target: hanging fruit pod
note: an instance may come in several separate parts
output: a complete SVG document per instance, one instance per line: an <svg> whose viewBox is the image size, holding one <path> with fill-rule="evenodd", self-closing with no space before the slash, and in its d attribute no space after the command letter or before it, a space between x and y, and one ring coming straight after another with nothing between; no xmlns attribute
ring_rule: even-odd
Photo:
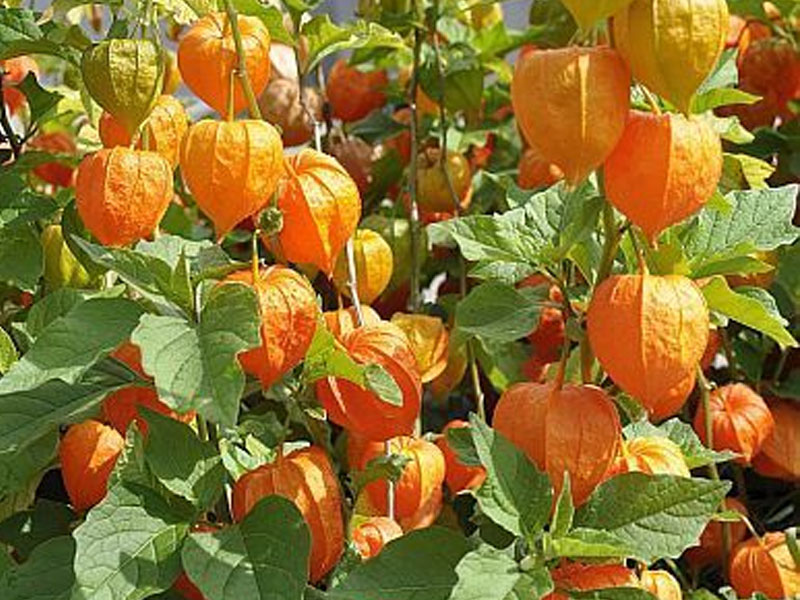
<svg viewBox="0 0 800 600"><path fill-rule="evenodd" d="M245 120L230 122L204 120L190 126L182 144L180 160L181 172L200 209L213 221L217 238L222 238L239 222L257 212L269 202L284 172L283 159L283 149L280 136L273 126L263 121L255 120Z"/></svg>
<svg viewBox="0 0 800 600"><path fill-rule="evenodd" d="M415 359L404 333L395 326L386 322L355 329L340 341L353 360L362 365L379 364L392 377L402 393L402 407L384 401L375 393L347 380L330 377L316 382L316 397L328 413L328 418L352 433L367 440L383 441L396 436L410 434L413 430L415 420L420 412L422 389Z"/></svg>
<svg viewBox="0 0 800 600"><path fill-rule="evenodd" d="M687 465L685 457L680 447L667 437L639 437L621 442L620 453L608 473L607 477L630 472L640 472L652 475L663 474L685 477L690 477L690 472Z"/></svg>
<svg viewBox="0 0 800 600"><path fill-rule="evenodd" d="M633 571L621 565L613 565L570 563L565 562L551 570L551 575L556 591L544 596L543 600L569 600L569 591L589 591L609 588L628 587L639 587L640 583Z"/></svg>
<svg viewBox="0 0 800 600"><path fill-rule="evenodd" d="M641 587L660 600L683 600L683 594L680 584L669 572L662 570L651 570L645 569L640 576Z"/></svg>
<svg viewBox="0 0 800 600"><path fill-rule="evenodd" d="M233 113L238 113L246 107L248 102L239 77L231 77L238 62L238 58L232 30L227 15L217 12L207 14L193 25L181 40L178 49L178 64L183 81L193 93L221 115L228 116L230 92L233 88ZM239 15L237 21L241 37L248 77L254 94L257 98L264 90L269 80L271 66L269 55L271 37L267 28L258 17Z"/></svg>
<svg viewBox="0 0 800 600"><path fill-rule="evenodd" d="M706 414L702 404L698 406L693 425L696 432L705 445L711 445L716 450L730 450L741 455L739 462L743 464L749 464L754 456L760 451L765 441L772 433L775 427L775 422L769 408L760 395L742 382L723 386L710 393L709 403L713 445L707 438L705 422Z"/></svg>
<svg viewBox="0 0 800 600"><path fill-rule="evenodd" d="M403 530L397 522L387 517L378 516L366 517L357 517L353 517L357 522L351 531L351 539L363 561L378 556L386 544L403 535Z"/></svg>
<svg viewBox="0 0 800 600"><path fill-rule="evenodd" d="M686 277L676 275L656 276L645 273L640 275L617 275L604 280L595 290L587 314L588 336L592 349L601 365L611 378L621 389L641 402L653 417L661 418L679 410L691 391L695 373L706 347L709 333L709 313L702 293L695 283Z"/></svg>
<svg viewBox="0 0 800 600"><path fill-rule="evenodd" d="M358 68L349 66L346 60L340 58L329 71L326 89L327 96L331 106L333 117L340 119L345 122L357 121L367 116L370 112L383 106L386 102L386 96L385 92L388 85L388 77L384 70L362 71Z"/></svg>
<svg viewBox="0 0 800 600"><path fill-rule="evenodd" d="M389 444L391 452L409 459L400 478L394 486L395 500L395 513L398 519L406 519L412 517L438 493L440 493L445 477L445 459L440 449L432 443L423 439L401 436L390 440ZM382 442L369 442L352 436L348 441L348 461L351 467L360 470L365 469L371 460L383 455L386 450ZM371 503L382 515L387 513L387 483L384 478L368 484L364 490L368 495Z"/></svg>
<svg viewBox="0 0 800 600"><path fill-rule="evenodd" d="M355 231L361 214L361 199L356 185L344 168L332 156L310 149L305 149L285 159L285 177L281 180L277 193L277 204L283 215L283 227L278 235L278 253L291 262L312 264L328 275L332 273L337 257ZM272 249L272 242L267 238L266 245Z"/></svg>
<svg viewBox="0 0 800 600"><path fill-rule="evenodd" d="M288 267L276 265L260 269L259 280L253 285L253 270L247 269L231 274L223 281L230 282L240 282L254 287L258 297L261 320L261 346L239 354L239 359L245 371L259 378L263 387L268 388L303 360L311 344L316 330L319 312L315 291L304 277Z"/></svg>
<svg viewBox="0 0 800 600"><path fill-rule="evenodd" d="M156 152L168 160L173 169L177 166L182 142L189 125L188 116L181 102L172 96L161 95L145 123L145 130L137 143L136 148L142 150L145 134L148 138L148 149ZM133 137L110 113L104 112L101 116L99 123L99 134L104 147L130 146Z"/></svg>
<svg viewBox="0 0 800 600"><path fill-rule="evenodd" d="M710 521L700 536L699 545L688 549L685 553L685 557L691 566L700 568L710 564L721 564L724 556L723 545L723 524L718 521ZM740 520L729 524L730 540L731 547L734 547L748 536L747 525ZM729 497L724 500L724 510L729 511L734 511L746 517L748 516L748 510L740 501L733 497Z"/></svg>
<svg viewBox="0 0 800 600"><path fill-rule="evenodd" d="M558 495L562 487L565 471L569 473L573 500L576 506L583 504L602 481L618 453L621 436L621 427L618 414L611 398L600 388L589 385L568 385L558 388L555 382L542 383L517 383L504 392L495 410L493 424L495 429L523 451L537 466L548 474Z"/></svg>
<svg viewBox="0 0 800 600"><path fill-rule="evenodd" d="M353 240L353 251L358 295L362 302L369 304L381 295L388 285L391 279L393 264L392 250L388 243L377 233L368 229L360 229L355 232ZM333 281L338 291L349 299L351 295L349 284L349 272L346 252L341 252L336 262L333 274Z"/></svg>
<svg viewBox="0 0 800 600"><path fill-rule="evenodd" d="M636 111L631 111L623 136L604 164L605 188L608 200L653 240L666 228L682 221L696 212L713 196L722 173L723 155L719 137L706 121L677 114L658 115Z"/></svg>
<svg viewBox="0 0 800 600"><path fill-rule="evenodd" d="M667 2L648 0L635 0L613 17L613 33L616 46L628 62L635 79L688 114L693 96L715 67L724 47L729 27L729 15L726 0L683 0L676 2Z"/></svg>
<svg viewBox="0 0 800 600"><path fill-rule="evenodd" d="M771 434L767 437L762 446L761 451L753 460L753 465L757 472L768 477L772 477L795 482L800 481L800 406L795 402L770 397L768 404L774 418L775 425Z"/></svg>
<svg viewBox="0 0 800 600"><path fill-rule="evenodd" d="M517 63L511 85L512 102L517 121L528 143L538 149L544 160L559 167L569 183L576 184L583 180L608 157L622 135L629 112L630 74L625 62L616 50L606 47L571 47L552 50L534 50L521 57Z"/></svg>
<svg viewBox="0 0 800 600"><path fill-rule="evenodd" d="M81 63L82 76L88 92L97 103L120 123L130 135L134 134L143 121L148 117L162 92L164 71L164 61L163 52L156 44L149 40L113 39L103 41L91 47L84 52Z"/></svg>
<svg viewBox="0 0 800 600"><path fill-rule="evenodd" d="M340 342L350 333L359 327L358 320L355 308L352 306L345 309L341 309L333 311L326 311L323 315L327 328ZM362 305L361 308L364 325L375 325L381 323L381 318L376 311L367 305Z"/></svg>
<svg viewBox="0 0 800 600"><path fill-rule="evenodd" d="M234 521L239 523L261 499L273 495L279 495L293 502L304 517L311 536L311 550L309 558L311 582L318 582L337 564L344 550L344 525L342 517L342 501L339 483L327 454L321 448L310 446L293 452L242 476L234 485L231 504Z"/></svg>
<svg viewBox="0 0 800 600"><path fill-rule="evenodd" d="M84 158L79 166L76 179L76 203L78 212L83 222L89 230L104 246L125 246L149 236L154 232L173 198L173 185L172 170L166 159L154 152L132 150L124 147L103 149Z"/></svg>
<svg viewBox="0 0 800 600"><path fill-rule="evenodd" d="M739 544L733 551L729 566L730 582L739 597L748 598L759 592L770 599L781 600L797 597L800 593L800 567L795 562L789 550L784 533L768 533L762 538L755 537Z"/></svg>
<svg viewBox="0 0 800 600"><path fill-rule="evenodd" d="M415 356L422 383L428 383L440 375L446 369L449 353L449 335L442 319L438 317L419 314L394 313L390 321L403 331Z"/></svg>

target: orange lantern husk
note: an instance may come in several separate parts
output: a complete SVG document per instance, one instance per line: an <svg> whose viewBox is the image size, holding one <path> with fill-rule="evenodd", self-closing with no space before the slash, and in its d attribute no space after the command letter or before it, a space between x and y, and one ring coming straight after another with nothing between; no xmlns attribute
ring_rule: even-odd
<svg viewBox="0 0 800 600"><path fill-rule="evenodd" d="M784 533L768 533L762 538L753 538L741 543L734 549L730 562L729 571L731 585L739 596L748 598L758 591L770 599L787 599L800 595L800 567L795 563L787 545Z"/></svg>
<svg viewBox="0 0 800 600"><path fill-rule="evenodd" d="M293 502L302 513L311 534L310 582L319 582L337 563L344 550L344 525L341 512L342 499L338 480L327 455L321 448L312 446L292 452L285 456L280 456L274 461L246 474L234 484L232 496L232 514L235 522L241 521L260 499L272 495L279 495Z"/></svg>

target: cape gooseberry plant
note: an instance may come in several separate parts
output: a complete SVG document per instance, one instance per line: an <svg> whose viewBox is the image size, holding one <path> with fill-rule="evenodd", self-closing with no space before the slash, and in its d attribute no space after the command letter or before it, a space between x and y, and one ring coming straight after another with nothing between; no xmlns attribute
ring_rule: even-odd
<svg viewBox="0 0 800 600"><path fill-rule="evenodd" d="M351 19L333 23L321 0L114 0L23 3L5 0L0 7L0 600L564 600L782 599L800 597L800 487L800 251L797 204L800 175L800 4L788 0L531 0L528 24L506 27L501 3L482 0L360 0Z"/></svg>

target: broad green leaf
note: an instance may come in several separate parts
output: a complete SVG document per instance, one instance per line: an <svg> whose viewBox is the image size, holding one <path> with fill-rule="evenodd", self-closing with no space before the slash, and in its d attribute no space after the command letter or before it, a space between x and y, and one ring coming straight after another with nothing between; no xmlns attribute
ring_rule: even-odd
<svg viewBox="0 0 800 600"><path fill-rule="evenodd" d="M529 600L533 598L544 598L553 591L554 587L549 571L543 566L537 566L535 568L525 571L520 578L511 593L507 595L505 600Z"/></svg>
<svg viewBox="0 0 800 600"><path fill-rule="evenodd" d="M656 426L645 420L632 423L624 428L623 433L627 439L639 437L651 437L655 436L666 437L679 446L686 460L687 465L690 470L710 464L726 462L736 457L735 453L728 451L718 452L705 447L691 426L677 418L672 418Z"/></svg>
<svg viewBox="0 0 800 600"><path fill-rule="evenodd" d="M70 536L61 536L46 541L34 549L27 561L6 572L0 580L0 596L5 600L70 600L75 579L73 565L76 549L76 542Z"/></svg>
<svg viewBox="0 0 800 600"><path fill-rule="evenodd" d="M121 298L93 298L77 305L64 316L53 321L45 328L27 353L23 355L0 381L0 395L34 390L51 380L58 379L69 384L74 384L97 362L127 340L136 326L142 311L135 302Z"/></svg>
<svg viewBox="0 0 800 600"><path fill-rule="evenodd" d="M462 343L474 337L501 342L510 342L523 338L535 328L540 316L542 305L541 295L535 290L525 289L519 290L504 284L488 282L473 288L467 297L458 303L456 310L455 323L456 332L454 336L458 343Z"/></svg>
<svg viewBox="0 0 800 600"><path fill-rule="evenodd" d="M308 565L311 541L309 531L301 514L292 502L279 496L270 496L259 501L241 522L216 532L208 533L192 533L185 543L182 554L183 566L188 576L198 587L207 600L228 600L259 599L302 600L308 576Z"/></svg>
<svg viewBox="0 0 800 600"><path fill-rule="evenodd" d="M759 189L765 189L769 188L767 180L775 171L775 167L769 163L747 154L738 154L724 153L723 176L725 181L732 184L738 189L746 188Z"/></svg>
<svg viewBox="0 0 800 600"><path fill-rule="evenodd" d="M476 491L475 495L484 514L510 532L518 535L533 536L540 532L549 519L553 493L549 478L535 467L523 452L519 450L504 437L487 426L483 421L472 415L470 419L472 436L477 453L487 472L487 478L483 485Z"/></svg>
<svg viewBox="0 0 800 600"><path fill-rule="evenodd" d="M28 73L26 77L16 87L25 95L30 111L30 117L32 122L37 122L56 106L63 97L62 95L56 92L46 90L38 83L36 75L32 73Z"/></svg>
<svg viewBox="0 0 800 600"><path fill-rule="evenodd" d="M53 426L46 432L26 441L21 447L15 447L4 449L0 453L0 493L3 508L14 509L26 508L31 502L44 472L55 460L59 438L57 429ZM21 501L23 506L15 505Z"/></svg>
<svg viewBox="0 0 800 600"><path fill-rule="evenodd" d="M79 62L80 54L77 48L86 42L86 37L78 27L68 27L58 24L53 21L47 21L41 26L37 23L38 19L37 14L30 10L17 8L4 8L0 13L0 60L24 54L46 54L67 60L77 66Z"/></svg>
<svg viewBox="0 0 800 600"><path fill-rule="evenodd" d="M188 500L200 511L209 509L220 496L225 478L225 473L221 457L213 444L201 441L189 426L176 420L145 408L140 410L149 426L149 433L145 445L145 458L153 474L169 491Z"/></svg>
<svg viewBox="0 0 800 600"><path fill-rule="evenodd" d="M52 538L69 535L71 522L75 517L71 510L64 504L44 499L38 499L32 508L18 512L0 523L0 542L12 546L21 559L27 560L36 547Z"/></svg>
<svg viewBox="0 0 800 600"><path fill-rule="evenodd" d="M640 473L627 473L608 480L595 491L587 503L576 512L575 525L579 527L606 531L622 540L631 550L631 554L649 563L662 558L676 558L688 547L694 544L730 488L730 483L666 475L651 476Z"/></svg>
<svg viewBox="0 0 800 600"><path fill-rule="evenodd" d="M562 183L530 196L524 204L500 215L484 215L468 216L428 226L428 234L433 243L453 241L457 244L463 256L469 261L510 263L521 272L521 266L557 261L565 258L575 246L587 241L594 230L603 203L592 183L587 181L575 190L570 190Z"/></svg>
<svg viewBox="0 0 800 600"><path fill-rule="evenodd" d="M465 555L455 568L458 580L448 600L505 600L511 594L523 575L514 559L507 553L487 545L483 545Z"/></svg>
<svg viewBox="0 0 800 600"><path fill-rule="evenodd" d="M730 289L726 280L721 277L715 277L701 289L710 309L751 328L766 334L782 346L789 347L797 347L797 342L786 328L787 323L777 310L774 299L764 290L752 288L739 288L735 290ZM749 293L740 293L746 289Z"/></svg>
<svg viewBox="0 0 800 600"><path fill-rule="evenodd" d="M43 275L44 259L38 233L34 225L30 223L19 223L0 229L0 281L29 292L34 292L39 279Z"/></svg>
<svg viewBox="0 0 800 600"><path fill-rule="evenodd" d="M556 555L563 558L581 559L624 558L630 555L631 551L627 544L615 535L605 531L592 529L576 528L566 535L553 540L553 549Z"/></svg>
<svg viewBox="0 0 800 600"><path fill-rule="evenodd" d="M550 532L553 537L557 539L568 534L572 527L575 511L571 491L571 482L569 472L565 470L561 491L559 494L551 521Z"/></svg>
<svg viewBox="0 0 800 600"><path fill-rule="evenodd" d="M716 275L727 275L731 274L740 275L744 275L756 273L765 273L774 270L773 266L756 258L749 256L738 256L733 258L724 258L718 261L708 262L692 273L693 277L697 279L709 277Z"/></svg>
<svg viewBox="0 0 800 600"><path fill-rule="evenodd" d="M44 296L31 307L26 318L25 325L28 333L32 338L36 338L55 320L65 316L74 308L85 300L85 292L70 288L62 288Z"/></svg>
<svg viewBox="0 0 800 600"><path fill-rule="evenodd" d="M530 4L529 22L536 36L530 41L542 47L559 47L566 46L575 35L578 27L573 17L560 0L538 0Z"/></svg>
<svg viewBox="0 0 800 600"><path fill-rule="evenodd" d="M129 370L119 367L110 366L106 368L94 367L81 382L70 385L58 380L51 381L33 390L0 395L0 494L12 492L28 482L33 475L48 465L54 456L58 440L57 429L59 425L73 423L95 415L102 399L109 393L131 383L134 379Z"/></svg>
<svg viewBox="0 0 800 600"><path fill-rule="evenodd" d="M10 169L0 175L0 228L33 222L47 217L53 214L58 210L59 206L54 197L36 193L28 187L21 173ZM27 156L33 153L27 153L23 156Z"/></svg>
<svg viewBox="0 0 800 600"><path fill-rule="evenodd" d="M455 569L469 549L466 539L451 530L435 527L412 532L388 544L377 557L366 562L352 571L349 576L330 590L327 595L330 600L431 600L447 600L458 580Z"/></svg>
<svg viewBox="0 0 800 600"><path fill-rule="evenodd" d="M456 453L459 462L467 466L481 466L482 464L475 448L470 429L466 427L448 429L445 435L448 445L452 451Z"/></svg>
<svg viewBox="0 0 800 600"><path fill-rule="evenodd" d="M141 348L144 371L153 377L161 400L178 412L196 411L213 422L233 426L237 421L240 400L244 389L245 377L236 357L241 352L260 345L260 319L257 299L253 289L242 284L229 283L213 287L197 324L178 317L144 315L130 339Z"/></svg>
<svg viewBox="0 0 800 600"><path fill-rule="evenodd" d="M76 236L72 239L95 264L118 273L121 279L135 288L147 298L158 306L160 314L179 317L182 313L194 318L194 297L191 281L191 262L188 256L180 254L174 258L168 253L178 245L164 246L176 236L163 236L168 239L162 243L160 239L144 246L140 243L136 250L121 248L109 248L93 244ZM198 248L199 244L187 241L182 248L192 252L192 261L198 261L200 253L206 251ZM172 306L164 306L166 300ZM140 247L150 251L142 251Z"/></svg>
<svg viewBox="0 0 800 600"><path fill-rule="evenodd" d="M327 14L315 16L308 22L303 25L301 33L308 41L308 53L303 69L304 73L311 73L321 60L332 53L348 49L365 48L392 48L398 50L406 50L405 43L399 35L374 22L357 21L343 26L333 23Z"/></svg>
<svg viewBox="0 0 800 600"><path fill-rule="evenodd" d="M17 360L17 351L11 336L2 328L0 328L0 375L4 375Z"/></svg>
<svg viewBox="0 0 800 600"><path fill-rule="evenodd" d="M161 497L152 490L138 485L120 482L110 488L106 497L101 503L89 511L85 521L72 533L76 544L74 565L76 581L74 598L84 600L137 600L169 588L180 571L180 546L189 529L189 523L171 509Z"/></svg>
<svg viewBox="0 0 800 600"><path fill-rule="evenodd" d="M403 406L403 395L397 383L381 365L375 364L362 365L354 361L346 351L336 342L335 338L327 329L323 321L319 321L313 340L305 357L303 368L303 379L309 384L327 377L334 377L347 380L373 392L383 401L396 406Z"/></svg>
<svg viewBox="0 0 800 600"><path fill-rule="evenodd" d="M697 91L694 100L696 103L704 93L715 89L726 88L734 88L739 81L737 63L737 48L732 48L724 51L710 75L706 79L700 86ZM705 112L698 110L694 110L694 112Z"/></svg>
<svg viewBox="0 0 800 600"><path fill-rule="evenodd" d="M782 245L794 243L800 230L792 224L798 191L798 185L790 185L779 188L739 191L733 191L726 196L733 209L727 214L706 207L697 216L696 223L687 227L683 236L684 249L694 271L699 271L705 263L760 251L773 250Z"/></svg>
<svg viewBox="0 0 800 600"><path fill-rule="evenodd" d="M157 240L151 241L143 240L137 243L135 248L136 252L158 259L168 264L171 270L178 268L182 256L187 258L191 266L191 276L193 280L197 280L209 278L221 278L233 271L249 268L249 264L233 261L220 246L208 240L195 241L174 235L161 235Z"/></svg>
<svg viewBox="0 0 800 600"><path fill-rule="evenodd" d="M388 455L381 455L369 461L364 470L351 472L354 495L358 497L358 492L371 482L379 480L390 480L396 482L401 478L405 467L411 459L402 455L394 454Z"/></svg>
<svg viewBox="0 0 800 600"><path fill-rule="evenodd" d="M524 364L530 359L530 348L523 341L507 342L497 342L493 340L480 339L471 343L483 372L495 389L501 392L514 384L528 379L523 371Z"/></svg>
<svg viewBox="0 0 800 600"><path fill-rule="evenodd" d="M279 9L274 6L265 5L257 0L234 0L233 3L238 13L259 18L269 31L272 42L278 42L289 45L294 45L295 40L284 27L283 16Z"/></svg>
<svg viewBox="0 0 800 600"><path fill-rule="evenodd" d="M717 88L694 97L692 111L696 113L702 113L719 107L731 105L750 105L759 101L761 97L736 88Z"/></svg>

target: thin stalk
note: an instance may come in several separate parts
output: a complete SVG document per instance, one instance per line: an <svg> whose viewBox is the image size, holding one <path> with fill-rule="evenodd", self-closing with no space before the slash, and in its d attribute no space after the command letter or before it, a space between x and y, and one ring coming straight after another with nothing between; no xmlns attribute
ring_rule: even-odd
<svg viewBox="0 0 800 600"><path fill-rule="evenodd" d="M603 221L605 237L602 256L595 284L597 285L609 277L612 271L614 262L619 246L621 238L620 230L617 224L613 208L609 202L604 199L603 214Z"/></svg>
<svg viewBox="0 0 800 600"><path fill-rule="evenodd" d="M690 583L682 571L678 566L673 559L668 558L665 559L665 563L670 569L679 581L681 585L684 590L688 590L693 589L690 585Z"/></svg>
<svg viewBox="0 0 800 600"><path fill-rule="evenodd" d="M15 160L19 158L22 150L21 145L11 125L7 112L4 95L3 79L6 74L1 65L0 68L0 127L2 127L3 134L9 143Z"/></svg>
<svg viewBox="0 0 800 600"><path fill-rule="evenodd" d="M439 83L438 90L439 120L439 165L442 170L447 187L452 200L454 217L459 218L461 211L461 203L453 183L451 173L448 167L448 154L447 145L449 124L447 118L445 103L446 81L444 67L441 58L441 51L438 33L439 5L439 0L434 0L434 10L429 25L429 32L432 39L432 44ZM476 356L472 347L468 345L468 358L470 367L471 379L478 413L485 421L485 397L482 391ZM459 252L459 285L460 297L464 298L467 293L466 262L463 256Z"/></svg>
<svg viewBox="0 0 800 600"><path fill-rule="evenodd" d="M697 366L697 379L700 390L701 398L701 403L704 413L704 425L706 437L706 443L709 448L713 448L713 427L710 406L710 393L711 387L701 367ZM723 553L722 558L723 569L726 580L728 579L728 558L731 548L731 528L729 522L722 522L722 549ZM720 477L719 472L715 463L711 462L708 467L709 475L713 481L720 481ZM725 511L724 499L721 505L721 510Z"/></svg>
<svg viewBox="0 0 800 600"><path fill-rule="evenodd" d="M354 242L352 236L347 242L345 249L348 269L348 288L350 292L350 298L356 314L359 328L364 325L364 319L363 312L358 292L357 274L354 253Z"/></svg>
<svg viewBox="0 0 800 600"><path fill-rule="evenodd" d="M411 245L411 263L409 306L410 312L417 312L421 306L420 295L421 265L419 246L421 235L418 201L418 145L417 96L419 84L418 78L422 43L422 37L419 28L414 27L414 43L409 106L411 114L410 127L410 156L409 189L410 209L409 213ZM416 1L413 7L416 13Z"/></svg>
<svg viewBox="0 0 800 600"><path fill-rule="evenodd" d="M251 242L251 269L253 280L254 287L260 279L260 265L258 245L260 234L260 229L255 228L252 235Z"/></svg>
<svg viewBox="0 0 800 600"><path fill-rule="evenodd" d="M238 24L238 16L233 4L232 0L224 0L225 7L232 33L237 54L238 63L235 71L248 103L248 107L251 117L260 120L263 118L254 92L248 76L245 55L241 35Z"/></svg>
<svg viewBox="0 0 800 600"><path fill-rule="evenodd" d="M395 518L395 483L389 478L387 489L387 518L394 520ZM392 454L390 442L389 440L384 442L384 452L387 457Z"/></svg>
<svg viewBox="0 0 800 600"><path fill-rule="evenodd" d="M650 90L644 86L640 85L639 87L645 96L647 100L651 107L653 113L657 115L661 115L662 113L660 106L658 104L657 100Z"/></svg>

